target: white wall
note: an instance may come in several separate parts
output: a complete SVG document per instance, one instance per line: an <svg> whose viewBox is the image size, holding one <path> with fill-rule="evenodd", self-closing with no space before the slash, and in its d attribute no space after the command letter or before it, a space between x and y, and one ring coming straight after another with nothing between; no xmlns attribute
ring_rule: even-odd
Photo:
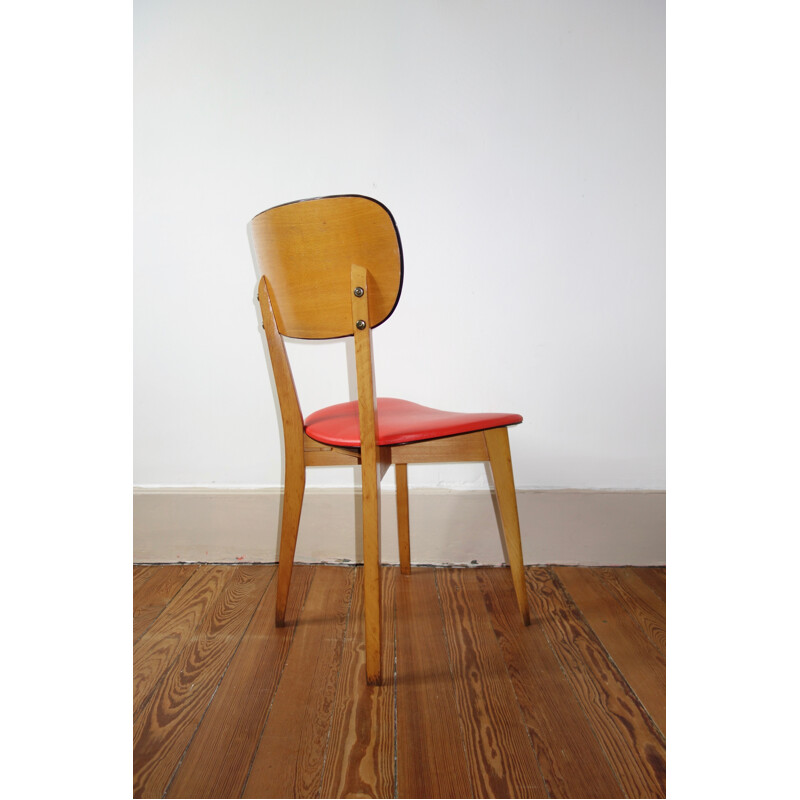
<svg viewBox="0 0 800 800"><path fill-rule="evenodd" d="M375 333L378 392L455 410L506 410L522 412L526 422L510 432L518 487L664 489L664 154L664 3L641 0L414 0L405 2L337 0L268 1L134 0L134 236L134 483L143 486L278 486L282 480L279 429L254 296L255 279L245 229L252 215L281 202L324 194L359 193L377 197L393 211L403 240L406 268L403 298L392 319ZM304 412L352 396L344 342L289 345ZM411 485L481 488L487 482L481 465L446 465L411 468ZM351 469L311 470L309 486L353 485Z"/></svg>

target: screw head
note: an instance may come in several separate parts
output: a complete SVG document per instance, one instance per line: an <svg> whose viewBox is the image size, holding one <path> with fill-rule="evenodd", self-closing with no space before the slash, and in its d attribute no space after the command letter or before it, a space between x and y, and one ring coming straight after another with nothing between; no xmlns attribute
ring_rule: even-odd
<svg viewBox="0 0 800 800"><path fill-rule="evenodd" d="M364 290L363 288L359 286L354 289L353 294L357 297L362 297L364 294Z"/></svg>
<svg viewBox="0 0 800 800"><path fill-rule="evenodd" d="M366 326L366 322L363 320L358 320L356 323L356 328L359 330L364 330Z"/></svg>

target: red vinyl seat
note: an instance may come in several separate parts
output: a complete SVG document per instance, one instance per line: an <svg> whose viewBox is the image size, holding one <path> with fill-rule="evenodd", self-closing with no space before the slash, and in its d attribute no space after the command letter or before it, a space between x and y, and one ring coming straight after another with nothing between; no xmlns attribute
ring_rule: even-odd
<svg viewBox="0 0 800 800"><path fill-rule="evenodd" d="M443 411L395 398L377 398L376 443L380 446L404 444L522 423L522 415L506 413L467 413ZM305 419L305 432L310 438L327 445L346 447L361 447L357 400L327 407L313 413Z"/></svg>

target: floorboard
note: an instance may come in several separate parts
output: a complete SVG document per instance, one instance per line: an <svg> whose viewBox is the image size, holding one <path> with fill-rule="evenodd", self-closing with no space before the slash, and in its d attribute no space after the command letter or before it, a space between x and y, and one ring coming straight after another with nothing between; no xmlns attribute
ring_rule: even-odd
<svg viewBox="0 0 800 800"><path fill-rule="evenodd" d="M645 583L651 590L662 602L666 603L666 572L665 568L649 567L632 567L628 569Z"/></svg>
<svg viewBox="0 0 800 800"><path fill-rule="evenodd" d="M306 798L319 796L326 748L329 739L335 691L341 666L344 635L348 623L355 572L353 567L317 566L298 624L277 694L255 755L249 777L242 796L249 798Z"/></svg>
<svg viewBox="0 0 800 800"><path fill-rule="evenodd" d="M134 797L162 797L216 689L261 597L270 581L271 572L255 567L243 566L228 572L220 591L202 619L195 635L164 674L134 720Z"/></svg>
<svg viewBox="0 0 800 800"><path fill-rule="evenodd" d="M233 574L228 567L201 566L180 590L164 612L141 638L134 649L133 669L134 675L133 708L134 716L138 713L166 672L194 636L209 607L215 602Z"/></svg>
<svg viewBox="0 0 800 800"><path fill-rule="evenodd" d="M399 576L397 586L397 661L396 672L397 694L397 772L398 798L461 798L474 796L459 719L434 571L430 568L415 568L410 576Z"/></svg>
<svg viewBox="0 0 800 800"><path fill-rule="evenodd" d="M388 678L379 686L366 685L366 669L364 631L363 570L357 570L352 602L332 719L330 740L327 749L320 797L361 797L394 798L396 784L394 723L396 690L394 678L395 644L395 584L400 572L398 567L387 567L382 570L382 667Z"/></svg>
<svg viewBox="0 0 800 800"><path fill-rule="evenodd" d="M654 595L644 581L629 568L598 568L593 571L599 574L604 582L611 588L617 599L625 609L636 621L649 639L662 655L666 655L666 610L664 601Z"/></svg>
<svg viewBox="0 0 800 800"><path fill-rule="evenodd" d="M521 709L549 796L556 798L578 797L617 798L621 796L621 787L600 743L590 726L579 701L556 656L550 646L540 618L534 615L528 628L520 627L518 610L510 575L504 569L476 570L477 579Z"/></svg>
<svg viewBox="0 0 800 800"><path fill-rule="evenodd" d="M582 705L583 709L609 760L626 795L630 797L660 797L665 793L665 747L663 738L594 632L552 572L546 568L532 567L526 570L532 590L529 594L537 615L541 619L551 646L556 654Z"/></svg>
<svg viewBox="0 0 800 800"><path fill-rule="evenodd" d="M148 572L143 574L148 579L138 588L134 585L135 604L133 614L133 637L134 643L143 635L179 590L198 569L197 565L188 565L167 565L163 567L147 567Z"/></svg>
<svg viewBox="0 0 800 800"><path fill-rule="evenodd" d="M133 586L134 598L146 581L153 575L157 573L158 567L147 565L138 565L133 567Z"/></svg>
<svg viewBox="0 0 800 800"><path fill-rule="evenodd" d="M437 570L437 581L443 612L445 634L449 652L459 720L461 725L468 766L475 796L484 798L543 797L547 794L523 716L496 637L473 570Z"/></svg>
<svg viewBox="0 0 800 800"><path fill-rule="evenodd" d="M665 720L665 661L663 655L648 638L636 621L625 609L595 570L587 570L577 567L558 567L554 572L593 630L618 669L624 674L626 682L644 706L662 733L666 733Z"/></svg>
<svg viewBox="0 0 800 800"><path fill-rule="evenodd" d="M143 565L134 568L134 787L134 797L665 797L665 568L526 567L531 626L522 625L508 569L414 567L408 577L396 567L382 567L382 686L367 686L365 676L362 567L297 565L294 570L285 627L274 628L275 565Z"/></svg>
<svg viewBox="0 0 800 800"><path fill-rule="evenodd" d="M167 792L167 797L184 798L205 798L240 797L274 697L296 628L296 623L315 569L311 566L298 565L294 568L293 591L289 596L285 626L275 628L275 598L277 583L274 574L210 705L183 759L181 767ZM274 566L264 568L275 572Z"/></svg>

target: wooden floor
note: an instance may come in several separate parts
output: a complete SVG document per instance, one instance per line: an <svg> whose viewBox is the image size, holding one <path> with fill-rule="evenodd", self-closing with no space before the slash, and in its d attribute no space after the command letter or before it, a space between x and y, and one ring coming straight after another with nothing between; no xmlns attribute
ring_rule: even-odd
<svg viewBox="0 0 800 800"><path fill-rule="evenodd" d="M275 567L271 565L169 565L134 567L134 797L414 797L546 797L599 798L665 797L665 568L526 568L532 625L522 626L508 569L415 568L411 577L400 576L398 568L383 568L384 686L366 686L361 567L295 566L285 629L274 628Z"/></svg>

